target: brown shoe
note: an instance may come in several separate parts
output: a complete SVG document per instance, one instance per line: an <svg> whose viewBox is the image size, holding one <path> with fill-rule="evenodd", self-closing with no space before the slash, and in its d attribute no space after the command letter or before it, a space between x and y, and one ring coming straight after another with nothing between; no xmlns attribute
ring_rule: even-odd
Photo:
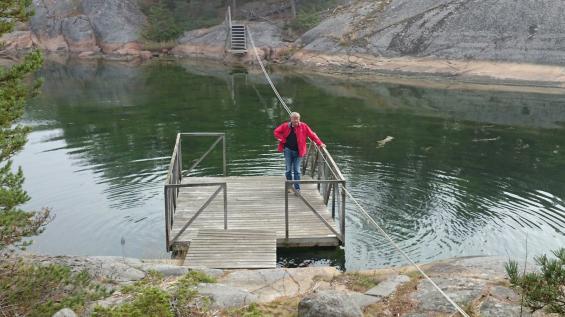
<svg viewBox="0 0 565 317"><path fill-rule="evenodd" d="M293 193L295 191L291 188L290 188L286 191L289 193Z"/></svg>

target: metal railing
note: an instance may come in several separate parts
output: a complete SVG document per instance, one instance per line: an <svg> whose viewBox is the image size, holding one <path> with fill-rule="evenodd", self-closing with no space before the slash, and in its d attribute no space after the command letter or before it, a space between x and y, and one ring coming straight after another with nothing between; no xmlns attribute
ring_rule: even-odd
<svg viewBox="0 0 565 317"><path fill-rule="evenodd" d="M182 183L183 175L189 175L206 157L217 145L218 143L222 142L223 172L223 177L227 176L226 149L225 133L178 133L166 178L164 189L165 201L166 242L166 250L170 251L173 244L185 231L221 191L223 191L224 209L224 229L227 229L227 182L203 183ZM209 186L218 186L218 188L174 237L170 239L171 232L174 218L177 208L177 202L180 190L189 187L207 187ZM183 137L218 137L204 154L192 164L188 170L184 171L182 161L182 150L181 143Z"/></svg>
<svg viewBox="0 0 565 317"><path fill-rule="evenodd" d="M346 181L337 165L326 148L321 148L310 140L307 154L303 157L301 171L303 176L309 175L313 180L302 180L298 181L292 180L286 180L285 185L285 237L289 239L289 216L288 199L289 191L295 183L306 184L316 184L326 206L330 203L330 195L331 197L331 203L332 217L335 221L336 212L340 220L339 232L334 229L334 227L325 220L305 197L300 194L297 195L305 204L336 236L344 245L345 241L345 203L346 193L345 191Z"/></svg>

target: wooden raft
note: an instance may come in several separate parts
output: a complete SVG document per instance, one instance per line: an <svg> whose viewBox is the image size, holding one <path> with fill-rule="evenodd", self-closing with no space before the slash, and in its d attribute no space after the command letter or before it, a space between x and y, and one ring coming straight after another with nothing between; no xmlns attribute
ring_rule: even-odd
<svg viewBox="0 0 565 317"><path fill-rule="evenodd" d="M289 195L289 238L285 239L285 179L281 176L247 176L243 177L186 177L182 179L182 183L204 183L227 182L227 217L228 231L237 230L265 231L275 234L277 247L337 246L340 242L338 238L304 203L300 198L291 193ZM172 245L174 249L189 249L188 253L190 258L190 249L193 245L191 241L196 241L202 232L209 229L224 230L224 207L223 196L220 194L210 203L186 230ZM217 188L213 187L181 187L179 191L171 234L174 238ZM315 184L302 184L301 194L334 229L338 230ZM237 239L233 239L231 245L235 248L238 243L252 245L253 239L247 239L244 243L243 234ZM229 244L227 238L218 243L225 247ZM206 248L212 249L211 241L207 241ZM257 237L257 233L249 237ZM277 254L275 249L272 254ZM310 179L304 176L304 180Z"/></svg>

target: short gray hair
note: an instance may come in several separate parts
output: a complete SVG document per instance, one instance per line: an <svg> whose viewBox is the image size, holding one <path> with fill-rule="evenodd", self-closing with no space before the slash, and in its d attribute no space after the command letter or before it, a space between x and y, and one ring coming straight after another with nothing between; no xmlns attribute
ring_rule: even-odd
<svg viewBox="0 0 565 317"><path fill-rule="evenodd" d="M300 118L300 114L297 112L291 112L290 115L291 119L292 117L296 117Z"/></svg>

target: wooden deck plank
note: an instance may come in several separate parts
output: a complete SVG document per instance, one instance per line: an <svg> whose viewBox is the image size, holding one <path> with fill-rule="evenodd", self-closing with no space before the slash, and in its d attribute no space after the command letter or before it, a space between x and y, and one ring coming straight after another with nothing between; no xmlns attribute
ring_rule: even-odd
<svg viewBox="0 0 565 317"><path fill-rule="evenodd" d="M272 232L253 230L226 230L200 229L197 236L192 240L188 249L186 260L187 265L195 267L204 266L212 268L230 269L243 268L276 268L276 234Z"/></svg>
<svg viewBox="0 0 565 317"><path fill-rule="evenodd" d="M285 240L284 203L285 196L284 187L284 177L278 176L237 176L233 177L183 177L183 183L202 183L227 182L228 212L228 229L245 229L264 230L275 233L279 246L292 246L295 241L297 246L336 245L339 243L336 237L300 199L293 194L289 193L289 239ZM171 234L174 238L184 225L207 200L218 187L199 187L181 188L177 202L177 210L175 214ZM221 192L197 218L191 225L189 230L196 229L223 229L224 213L223 196ZM303 184L301 193L333 228L338 231L337 227L321 196L317 190L316 184ZM195 235L184 232L175 243L188 244Z"/></svg>

